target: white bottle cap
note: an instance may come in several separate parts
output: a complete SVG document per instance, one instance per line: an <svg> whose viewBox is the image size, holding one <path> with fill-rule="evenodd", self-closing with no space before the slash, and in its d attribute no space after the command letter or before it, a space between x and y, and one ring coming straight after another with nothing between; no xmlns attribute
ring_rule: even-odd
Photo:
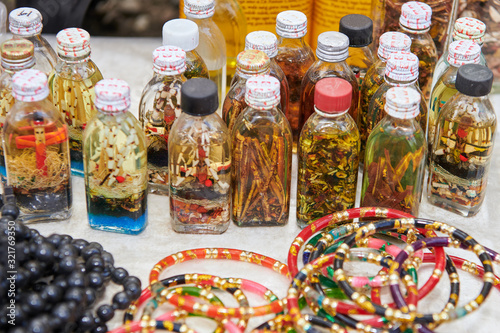
<svg viewBox="0 0 500 333"><path fill-rule="evenodd" d="M414 54L409 52L403 52L399 51L391 54L387 60L385 72L385 75L390 78L397 81L403 81L407 82L417 80L419 73L419 61L418 57Z"/></svg>
<svg viewBox="0 0 500 333"><path fill-rule="evenodd" d="M349 46L349 38L345 34L338 32L334 31L322 32L318 37L318 40L316 52L316 56L321 60L327 62L338 62L347 59L349 54L348 50Z"/></svg>
<svg viewBox="0 0 500 333"><path fill-rule="evenodd" d="M198 47L199 41L199 30L198 26L195 22L185 19L173 19L168 21L163 25L162 34L163 40L162 45L171 45L178 46L186 52L191 51Z"/></svg>
<svg viewBox="0 0 500 333"><path fill-rule="evenodd" d="M284 38L300 38L306 35L307 31L307 16L303 13L299 11L291 10L281 12L277 15L276 22L276 33L280 36Z"/></svg>
<svg viewBox="0 0 500 333"><path fill-rule="evenodd" d="M456 20L454 25L453 40L472 40L480 45L482 45L484 41L484 37L486 29L486 25L481 21L477 19L468 17L461 17Z"/></svg>
<svg viewBox="0 0 500 333"><path fill-rule="evenodd" d="M95 107L100 110L106 112L116 112L125 111L129 108L131 104L130 97L130 87L124 80L111 78L113 79L104 79L99 81L95 86Z"/></svg>
<svg viewBox="0 0 500 333"><path fill-rule="evenodd" d="M466 64L475 63L479 63L481 51L481 47L475 42L471 40L458 40L460 41L455 41L450 44L448 52L448 56L447 60L449 64L455 67L459 67Z"/></svg>
<svg viewBox="0 0 500 333"><path fill-rule="evenodd" d="M385 111L393 117L401 119L410 119L415 118L419 114L420 108L420 103L421 97L417 90L411 87L393 87L388 90L386 94Z"/></svg>
<svg viewBox="0 0 500 333"><path fill-rule="evenodd" d="M184 0L184 13L186 17L199 19L208 18L213 16L215 11L215 0Z"/></svg>
<svg viewBox="0 0 500 333"><path fill-rule="evenodd" d="M245 97L245 101L250 107L261 110L271 109L280 103L280 85L279 81L275 78L271 76L267 75L260 75L251 78L247 80L246 85Z"/></svg>
<svg viewBox="0 0 500 333"><path fill-rule="evenodd" d="M405 34L398 32L387 32L382 34L379 39L378 56L383 59L387 59L391 53L395 52L400 51L410 52L412 42L409 36Z"/></svg>
<svg viewBox="0 0 500 333"><path fill-rule="evenodd" d="M411 1L403 4L401 10L401 14L399 22L403 26L412 29L416 29L420 30L429 28L431 24L432 10L430 6L424 3L416 1Z"/></svg>
<svg viewBox="0 0 500 333"><path fill-rule="evenodd" d="M175 75L182 74L186 69L186 53L180 48L176 46L162 46L157 48L153 52L153 69L156 73L164 75Z"/></svg>
<svg viewBox="0 0 500 333"><path fill-rule="evenodd" d="M254 50L258 50L262 51L267 54L268 57L272 59L276 56L278 52L277 37L273 33L266 31L255 31L248 34L245 39L245 50L253 49Z"/></svg>
<svg viewBox="0 0 500 333"><path fill-rule="evenodd" d="M32 69L26 69L28 70L23 70L15 74L12 79L12 94L15 99L20 101L29 102L40 101L45 99L49 94L49 90L47 76L42 72L38 70Z"/></svg>
<svg viewBox="0 0 500 333"><path fill-rule="evenodd" d="M59 32L56 36L58 46L57 51L60 56L71 58L76 58L87 57L83 60L87 60L90 55L91 50L90 47L90 37L89 33L85 30L78 28L68 28Z"/></svg>
<svg viewBox="0 0 500 333"><path fill-rule="evenodd" d="M21 7L11 11L9 15L9 30L14 34L22 36L30 36L35 35L41 33L43 25L42 24L42 17L41 13L37 10L33 8L27 7Z"/></svg>

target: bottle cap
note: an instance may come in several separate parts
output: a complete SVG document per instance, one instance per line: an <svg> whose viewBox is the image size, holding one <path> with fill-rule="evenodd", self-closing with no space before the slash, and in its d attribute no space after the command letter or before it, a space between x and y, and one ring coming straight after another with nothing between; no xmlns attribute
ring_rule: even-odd
<svg viewBox="0 0 500 333"><path fill-rule="evenodd" d="M184 0L184 13L187 17L200 19L212 17L215 11L215 0Z"/></svg>
<svg viewBox="0 0 500 333"><path fill-rule="evenodd" d="M477 19L468 17L461 17L456 20L454 25L453 40L472 40L481 45L482 45L484 41L484 37L486 29L486 25L481 21Z"/></svg>
<svg viewBox="0 0 500 333"><path fill-rule="evenodd" d="M162 46L157 48L153 52L153 68L154 72L164 75L175 75L183 73L186 69L186 53L180 48L176 46Z"/></svg>
<svg viewBox="0 0 500 333"><path fill-rule="evenodd" d="M276 33L280 36L284 38L300 38L306 35L307 31L307 16L303 13L299 11L291 10L281 12L277 15L276 22Z"/></svg>
<svg viewBox="0 0 500 333"><path fill-rule="evenodd" d="M90 36L88 32L82 29L78 28L68 28L60 31L56 36L57 44L58 44L57 51L60 56L71 58L79 58L84 57L89 58L91 50L90 45Z"/></svg>
<svg viewBox="0 0 500 333"><path fill-rule="evenodd" d="M420 30L429 28L431 24L432 10L430 6L424 3L416 1L411 1L403 4L401 10L401 14L399 22L403 26L412 29L416 29Z"/></svg>
<svg viewBox="0 0 500 333"><path fill-rule="evenodd" d="M419 61L418 57L414 54L409 52L403 52L402 51L391 53L386 63L385 75L390 78L397 81L406 81L404 82L413 81L418 79L419 71Z"/></svg>
<svg viewBox="0 0 500 333"><path fill-rule="evenodd" d="M181 88L181 105L182 111L190 115L197 116L205 116L214 113L218 108L219 104L217 86L213 81L205 78L192 78L184 83Z"/></svg>
<svg viewBox="0 0 500 333"><path fill-rule="evenodd" d="M412 43L411 39L406 35L402 33L398 32L386 32L380 36L379 43L378 52L378 56L382 59L387 59L391 53L395 52L400 51L410 52L410 48Z"/></svg>
<svg viewBox="0 0 500 333"><path fill-rule="evenodd" d="M414 118L419 114L420 110L420 105L421 97L418 91L411 87L392 87L387 91L386 96L386 100L384 110L390 115L397 118L402 119L410 119Z"/></svg>
<svg viewBox="0 0 500 333"><path fill-rule="evenodd" d="M27 7L21 7L11 11L9 15L9 30L14 34L22 36L30 36L35 35L41 33L43 25L42 24L42 17L41 13L37 10L33 8Z"/></svg>
<svg viewBox="0 0 500 333"><path fill-rule="evenodd" d="M28 69L15 73L12 79L12 94L15 99L20 101L29 102L40 101L45 99L49 94L49 90L47 76L42 72L38 70L32 69Z"/></svg>
<svg viewBox="0 0 500 333"><path fill-rule="evenodd" d="M339 113L347 111L351 107L352 91L352 85L347 81L341 78L335 78L332 77L328 78L324 78L318 81L315 86L314 101L316 109L322 112L329 113Z"/></svg>
<svg viewBox="0 0 500 333"><path fill-rule="evenodd" d="M257 109L263 110L270 109L274 107L279 104L280 100L280 82L275 78L271 76L267 75L260 75L251 78L247 80L246 85L245 98L245 102L251 107Z"/></svg>
<svg viewBox="0 0 500 333"><path fill-rule="evenodd" d="M130 87L124 80L112 78L110 79L104 79L99 81L95 86L95 107L101 111L108 112L119 112L128 110L131 104L130 95Z"/></svg>
<svg viewBox="0 0 500 333"><path fill-rule="evenodd" d="M35 63L34 52L34 47L33 43L27 40L23 39L12 39L4 42L1 46L1 65L3 69L10 70L18 70L27 69L33 67Z"/></svg>
<svg viewBox="0 0 500 333"><path fill-rule="evenodd" d="M317 57L321 60L327 62L337 62L345 60L349 55L348 46L349 48L349 38L345 34L338 32L334 31L322 32L318 37L318 40L316 52Z"/></svg>
<svg viewBox="0 0 500 333"><path fill-rule="evenodd" d="M493 81L493 74L491 70L485 66L477 64L467 64L462 66L458 69L456 81L455 86L458 91L464 95L476 97L485 96L489 94L491 90Z"/></svg>
<svg viewBox="0 0 500 333"><path fill-rule="evenodd" d="M373 37L372 38L373 30L373 21L368 17L364 15L358 14L350 14L341 18L339 25L339 32L344 33L349 39L349 47L363 47L368 45L372 43Z"/></svg>
<svg viewBox="0 0 500 333"><path fill-rule="evenodd" d="M195 22L185 19L173 19L168 21L163 25L162 34L162 45L174 45L179 47L186 52L192 51L198 46L199 42L199 30L198 26Z"/></svg>
<svg viewBox="0 0 500 333"><path fill-rule="evenodd" d="M273 33L266 31L255 31L248 34L245 39L245 49L248 50L250 49L263 51L269 58L273 58L277 55L278 51L277 37Z"/></svg>
<svg viewBox="0 0 500 333"><path fill-rule="evenodd" d="M481 51L481 47L475 42L471 40L459 40L451 43L448 50L448 55L447 60L450 65L457 67L459 67L465 64L474 63L479 63Z"/></svg>
<svg viewBox="0 0 500 333"><path fill-rule="evenodd" d="M269 58L263 51L255 50L247 50L240 52L237 56L237 62L236 69L239 74L255 74L264 73L269 70L270 62Z"/></svg>

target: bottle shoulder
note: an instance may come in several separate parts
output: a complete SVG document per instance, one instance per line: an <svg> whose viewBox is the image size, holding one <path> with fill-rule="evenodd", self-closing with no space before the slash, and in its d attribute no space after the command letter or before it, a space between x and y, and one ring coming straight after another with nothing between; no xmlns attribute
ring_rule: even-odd
<svg viewBox="0 0 500 333"><path fill-rule="evenodd" d="M358 128L354 120L347 112L343 114L339 115L331 116L325 116L316 112L309 117L304 126L303 131L304 135L342 135L349 134L355 137L359 137L359 133Z"/></svg>
<svg viewBox="0 0 500 333"><path fill-rule="evenodd" d="M439 121L441 122L445 119L449 121L456 122L475 127L487 127L492 126L496 127L496 123L497 121L495 112L491 103L487 96L477 97L468 96L461 93L456 93L443 107L439 116Z"/></svg>

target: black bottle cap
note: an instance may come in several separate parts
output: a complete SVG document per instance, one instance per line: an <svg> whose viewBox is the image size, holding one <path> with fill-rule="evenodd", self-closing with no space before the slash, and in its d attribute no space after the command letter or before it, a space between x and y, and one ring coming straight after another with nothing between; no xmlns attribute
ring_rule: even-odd
<svg viewBox="0 0 500 333"><path fill-rule="evenodd" d="M372 35L373 31L373 24L372 20L368 17L364 15L358 14L350 14L341 18L339 25L339 32L343 33L349 37L350 47L362 47L371 44L373 39Z"/></svg>
<svg viewBox="0 0 500 333"><path fill-rule="evenodd" d="M477 64L467 64L462 66L458 69L455 87L461 93L468 96L478 97L488 95L492 88L493 78L493 74L491 70L485 66Z"/></svg>
<svg viewBox="0 0 500 333"><path fill-rule="evenodd" d="M182 111L190 115L197 116L205 116L214 113L218 108L219 104L217 86L213 81L205 78L195 78L187 80L182 86L181 91L181 105Z"/></svg>

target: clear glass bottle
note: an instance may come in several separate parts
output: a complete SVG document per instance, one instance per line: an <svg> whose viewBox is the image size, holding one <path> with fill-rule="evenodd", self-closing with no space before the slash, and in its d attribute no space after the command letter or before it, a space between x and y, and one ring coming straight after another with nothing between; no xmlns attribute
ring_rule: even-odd
<svg viewBox="0 0 500 333"><path fill-rule="evenodd" d="M352 85L344 79L338 78L325 78L318 81L315 91L315 112L306 122L301 133L298 150L297 206L297 222L299 227L303 228L317 219L331 213L351 208L355 206L359 157L359 134L356 123L348 113L352 100Z"/></svg>
<svg viewBox="0 0 500 333"><path fill-rule="evenodd" d="M196 50L199 44L199 30L198 26L195 22L185 19L175 19L167 21L163 26L162 37L163 45L180 47L186 54L186 70L183 75L188 79L198 77L209 78L209 72L206 63Z"/></svg>
<svg viewBox="0 0 500 333"><path fill-rule="evenodd" d="M25 7L20 7L10 12L9 17L9 29L12 34L14 39L26 39L30 41L34 44L35 68L43 72L44 72L48 77L56 65L57 61L57 57L56 53L45 38L41 36L42 26L42 16L39 11L33 8Z"/></svg>
<svg viewBox="0 0 500 333"><path fill-rule="evenodd" d="M438 55L436 46L429 33L431 22L432 10L430 6L424 3L415 1L411 1L404 4L401 9L400 24L399 30L409 36L412 41L411 48L411 52L415 54L420 60L419 73L419 86L423 93L427 104L430 99L432 80L435 65L438 59Z"/></svg>
<svg viewBox="0 0 500 333"><path fill-rule="evenodd" d="M224 100L222 111L222 118L228 127L229 131L231 132L235 122L238 117L247 106L245 95L246 87L246 83L249 78L259 75L266 75L270 73L270 59L263 51L255 50L246 50L237 55L237 68L234 82Z"/></svg>
<svg viewBox="0 0 500 333"><path fill-rule="evenodd" d="M421 93L410 87L393 87L387 91L385 109L387 114L373 130L368 139L366 150L361 199L361 207L374 206L401 210L417 217L422 194L422 186L426 161L426 150L425 133L414 118L419 112Z"/></svg>
<svg viewBox="0 0 500 333"><path fill-rule="evenodd" d="M312 50L303 37L307 34L307 19L306 15L299 11L289 10L278 14L276 20L276 32L278 36L278 53L275 59L278 64L285 74L290 88L288 113L285 114L291 126L292 130L294 145L294 152L295 152L301 129L300 96L302 79L309 68L315 61L315 56Z"/></svg>
<svg viewBox="0 0 500 333"><path fill-rule="evenodd" d="M181 110L180 90L186 79L183 74L186 69L186 54L181 48L174 46L163 46L153 50L153 68L154 74L143 90L139 104L139 118L146 137L148 172L148 192L167 196L169 192L168 181L168 142L170 131L175 120L180 116Z"/></svg>
<svg viewBox="0 0 500 333"><path fill-rule="evenodd" d="M314 112L314 92L316 83L321 79L327 77L339 77L344 79L352 85L352 101L350 105L349 113L353 119L357 119L357 111L359 100L359 90L357 78L351 68L346 61L349 54L349 40L347 36L341 33L334 31L330 31L319 34L316 52L317 59L307 71L302 80L300 98L300 130L307 120Z"/></svg>
<svg viewBox="0 0 500 333"><path fill-rule="evenodd" d="M148 221L147 198L147 163L145 138L140 124L137 120L128 110L130 106L130 88L125 81L117 79L105 79L95 84L95 106L97 113L88 123L84 133L84 151L85 185L88 219L91 228L101 230L127 234L137 234L144 230Z"/></svg>
<svg viewBox="0 0 500 333"><path fill-rule="evenodd" d="M35 65L34 52L34 47L32 43L26 40L8 40L1 44L1 64L2 70L0 76L0 138L3 138L3 130L6 116L14 104L15 100L12 94L12 78L14 74L22 70L31 68ZM6 175L4 156L3 144L0 144L0 173L4 178Z"/></svg>
<svg viewBox="0 0 500 333"><path fill-rule="evenodd" d="M47 77L43 72L32 69L17 72L12 79L12 94L16 100L5 121L3 136L8 184L13 187L17 205L21 212L19 219L24 222L40 222L70 219L72 211L72 198L68 130L62 116L54 107L48 98L49 92Z"/></svg>
<svg viewBox="0 0 500 333"><path fill-rule="evenodd" d="M491 161L493 146L495 141L496 117L493 107L488 98L493 83L493 74L491 70L484 66L476 64L468 64L460 67L457 74L456 85L458 92L444 105L438 118L434 143L431 154L428 183L428 199L431 204L464 216L473 216L477 214L483 202L486 192L488 174Z"/></svg>
<svg viewBox="0 0 500 333"><path fill-rule="evenodd" d="M220 101L224 100L226 93L226 78L227 74L226 59L226 49L224 36L217 24L213 21L213 17L215 10L215 0L186 0L184 3L184 13L188 19L193 21L198 25L200 37L199 44L196 49L205 62L209 71L209 77L217 86ZM219 105L219 114L221 114L221 105Z"/></svg>
<svg viewBox="0 0 500 333"><path fill-rule="evenodd" d="M281 110L285 115L288 114L289 102L289 96L290 90L286 76L280 66L276 63L275 58L278 53L278 41L276 35L267 31L255 31L247 34L245 41L245 50L253 49L263 51L270 59L270 75L278 79L280 83L280 100ZM234 83L234 78L232 84Z"/></svg>
<svg viewBox="0 0 500 333"><path fill-rule="evenodd" d="M293 143L290 125L282 112L278 108L280 96L279 92L280 84L276 78L266 75L249 78L246 83L245 98L248 106L238 118L235 123L231 134L232 142L232 221L239 226L283 226L288 222L290 205L291 167L292 159L292 147Z"/></svg>
<svg viewBox="0 0 500 333"><path fill-rule="evenodd" d="M231 155L230 136L227 127L219 115L215 113L218 108L218 97L216 85L210 80L199 78L194 78L186 82L181 89L181 106L183 111L172 127L169 139L169 153L170 219L173 230L180 233L219 234L227 230L230 222L231 182Z"/></svg>
<svg viewBox="0 0 500 333"><path fill-rule="evenodd" d="M90 58L90 36L87 31L77 28L69 28L59 32L56 37L58 45L57 50L59 59L55 69L49 77L49 87L51 91L51 98L56 108L63 116L68 125L72 174L83 177L84 173L83 160L83 133L88 121L94 116L96 112L93 106L95 98L94 85L103 78L99 69Z"/></svg>

